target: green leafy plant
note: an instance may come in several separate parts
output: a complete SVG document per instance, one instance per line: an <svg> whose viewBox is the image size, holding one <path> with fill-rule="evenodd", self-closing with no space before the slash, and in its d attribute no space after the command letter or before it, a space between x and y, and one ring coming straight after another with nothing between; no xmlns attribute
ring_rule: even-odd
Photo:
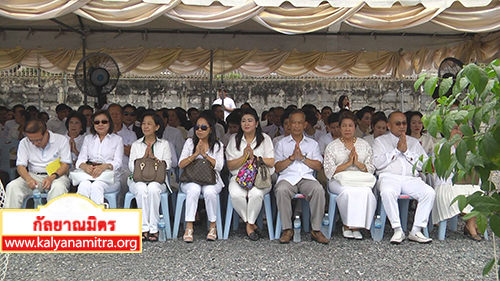
<svg viewBox="0 0 500 281"><path fill-rule="evenodd" d="M477 192L469 196L458 196L453 202L457 201L461 211L468 205L473 206L473 211L465 216L464 220L476 217L479 230L482 234L489 225L493 233L493 244L494 256L486 265L483 270L483 275L488 274L495 265L498 279L498 268L499 262L496 256L495 236L500 237L500 196L495 186L490 180L491 171L500 170L500 60L496 60L487 65L468 64L458 74L456 79L450 78L444 79L422 75L415 83L415 92L423 84L424 91L431 96L438 90L439 97L435 99L436 105L435 109L423 118L424 126L432 136L437 137L439 133L444 137L435 148L436 157L430 158L424 163L423 168L426 172L431 173L435 172L439 177L447 178L453 173L453 182L458 182L469 176L478 176L481 180L481 188L483 192ZM450 133L456 123L461 130L463 137L456 135L450 139ZM451 147L456 144L456 153L451 153Z"/></svg>

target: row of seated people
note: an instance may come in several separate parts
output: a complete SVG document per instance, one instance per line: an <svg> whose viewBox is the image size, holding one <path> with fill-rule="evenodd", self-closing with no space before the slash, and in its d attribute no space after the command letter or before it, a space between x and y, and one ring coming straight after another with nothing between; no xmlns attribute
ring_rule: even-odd
<svg viewBox="0 0 500 281"><path fill-rule="evenodd" d="M254 188L247 190L236 183L235 176L248 157L261 156L268 167L280 175L274 188L284 231L279 241L286 244L291 238L291 200L298 191L305 195L311 206L312 238L321 243L329 243L320 231L325 208L325 190L312 174L323 168L329 183L330 191L339 195L337 201L344 226L343 235L348 238L362 238L359 228L369 228L375 211L376 201L371 187L362 188L339 184L332 176L347 170L357 170L369 173L376 172L379 177L377 185L394 232L391 242L400 244L405 238L399 220L397 198L402 193L407 194L419 201L413 228L409 236L410 240L425 243L432 241L421 233L421 229L426 226L430 211L434 205L435 191L412 172L412 167L421 155L427 156L418 140L406 136L407 118L400 112L394 112L389 116L387 125L389 132L375 139L372 147L364 140L355 136L357 118L349 111L343 112L339 118L340 136L325 147L324 160L319 145L314 139L306 137L307 115L301 110L294 110L288 114L288 126L290 134L273 144L271 137L263 133L255 110L250 108L241 110L240 126L237 133L231 137L226 148L216 137L216 120L212 112L202 112L193 128L193 137L186 140L179 157L178 165L181 170L197 158L206 158L217 172L217 184L208 186L201 186L195 183L181 183L181 191L187 194L186 205L186 230L183 237L186 242L192 242L193 226L199 195L203 192L210 226L207 239L215 240L217 236L215 222L216 196L224 186L220 173L224 165L224 153L232 176L228 187L235 209L246 224L246 232L252 240L258 239L262 232L254 223L261 208L263 196L271 190ZM164 120L155 112L145 113L141 125L143 137L133 143L130 149L130 159L124 162L124 140L114 133L113 118L108 111L98 111L92 115L90 134L85 136L77 157L75 166L96 177L106 170L115 170L115 184L108 184L98 181L81 181L77 192L90 198L100 205L104 202L103 193L119 190L123 176L127 177L133 171L135 158L150 157L165 160L168 168L172 168L172 148L167 140L163 140ZM70 141L65 137L47 130L44 122L33 120L25 124L26 137L19 144L17 164L20 177L7 185L7 208L19 208L25 197L31 194L35 187L48 193L48 201L68 191L69 180L66 174L73 162ZM143 209L143 234L156 240L159 211L159 194L166 190L166 184L136 183L128 178L128 187L136 196L139 208ZM62 166L53 174L47 176L45 166L57 158L61 159ZM469 231L475 233L474 223Z"/></svg>

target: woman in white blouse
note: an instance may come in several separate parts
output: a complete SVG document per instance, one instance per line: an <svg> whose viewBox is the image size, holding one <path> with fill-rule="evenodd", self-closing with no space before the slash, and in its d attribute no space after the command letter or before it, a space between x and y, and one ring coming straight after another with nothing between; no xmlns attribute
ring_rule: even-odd
<svg viewBox="0 0 500 281"><path fill-rule="evenodd" d="M462 213L466 214L472 211L472 206L468 205L461 213L457 202L451 205L452 200L459 195L469 196L478 191L481 191L480 187L477 182L469 177L465 179L460 183L453 184L453 180L454 174L452 174L446 179L436 177L435 184L434 183L436 196L432 213L432 220L434 224L451 218ZM481 241L481 237L477 234L476 217L472 217L466 221L466 225L463 233L473 240ZM450 139L457 134L464 137L456 123L450 133ZM453 146L451 148L451 153L455 153L458 142Z"/></svg>
<svg viewBox="0 0 500 281"><path fill-rule="evenodd" d="M274 152L272 140L267 134L263 134L258 119L257 112L252 108L244 108L241 113L242 114L239 131L230 138L226 152L227 165L232 175L229 184L229 191L234 208L239 215L246 224L246 231L248 236L251 240L255 241L263 237L263 231L254 224L261 210L263 198L272 188L261 189L254 187L249 190L239 185L235 180L239 170L247 160L255 157L261 157L270 170L270 174L274 174Z"/></svg>
<svg viewBox="0 0 500 281"><path fill-rule="evenodd" d="M167 170L171 168L171 151L169 142L161 138L165 127L162 118L153 111L144 114L141 126L144 136L133 143L131 149L128 165L132 175L134 172L135 164L135 160L139 158L150 158L165 161ZM168 181L165 179L164 183L152 182L136 182L129 176L128 181L129 190L135 195L137 203L137 207L142 210L142 239L154 242L158 241L159 206L160 206L161 193L166 191Z"/></svg>
<svg viewBox="0 0 500 281"><path fill-rule="evenodd" d="M79 184L77 193L83 196L88 197L98 204L104 204L104 193L113 192L120 190L120 178L123 173L121 167L124 153L123 142L121 137L113 133L113 125L112 120L108 112L103 110L95 112L92 117L91 134L85 137L76 165L78 167L94 178L98 178L105 170L114 170L114 178L112 184L99 180L84 180Z"/></svg>
<svg viewBox="0 0 500 281"><path fill-rule="evenodd" d="M77 161L85 136L86 132L86 117L82 114L75 111L71 112L66 120L65 125L68 132L67 136L69 140L73 164Z"/></svg>
<svg viewBox="0 0 500 281"><path fill-rule="evenodd" d="M435 146L435 142L433 137L427 133L423 133L423 124L421 120L423 114L417 111L409 111L405 113L407 119L407 123L408 123L406 135L408 135L417 139L418 139L428 156L432 154Z"/></svg>
<svg viewBox="0 0 500 281"><path fill-rule="evenodd" d="M199 197L200 193L203 192L206 210L210 225L207 240L214 241L217 239L216 220L221 218L216 218L217 200L217 196L224 186L220 173L224 164L224 148L222 143L216 139L215 124L215 117L211 111L203 111L199 116L194 127L195 134L192 138L188 138L185 143L179 159L179 168L183 169L195 160L204 158L210 162L216 173L216 183L213 185L206 185L202 186L193 182L185 183L181 183L180 187L182 192L186 193L186 211L185 215L186 225L186 229L182 239L188 243L193 242L193 226L198 205Z"/></svg>
<svg viewBox="0 0 500 281"><path fill-rule="evenodd" d="M375 168L373 164L373 155L371 146L363 139L354 137L354 133L356 129L355 115L349 111L344 111L339 118L339 122L341 130L341 137L335 140L328 145L325 151L324 162L324 167L326 176L329 180L329 190L333 193L338 194L336 201L344 225L343 230L343 237L353 239L363 239L362 235L358 229L363 228L370 229L377 202L372 191L373 186L359 187L355 186L342 185L333 178L334 175L346 171L358 171L367 172L373 174Z"/></svg>

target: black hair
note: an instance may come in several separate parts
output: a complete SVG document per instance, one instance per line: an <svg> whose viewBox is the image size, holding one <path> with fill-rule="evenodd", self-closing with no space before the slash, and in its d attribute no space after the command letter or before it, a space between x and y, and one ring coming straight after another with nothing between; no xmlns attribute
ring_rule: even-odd
<svg viewBox="0 0 500 281"><path fill-rule="evenodd" d="M109 113L107 110L98 110L92 115L91 119L91 123L90 132L94 135L96 135L95 126L94 121L96 116L100 115L104 115L107 117L109 124L108 132L106 133L111 134L113 133L113 129L114 127L113 122ZM121 106L120 107L121 109Z"/></svg>
<svg viewBox="0 0 500 281"><path fill-rule="evenodd" d="M281 117L281 124L284 125L284 121L290 117L291 112L295 111L293 110L295 109L286 109L282 116Z"/></svg>
<svg viewBox="0 0 500 281"><path fill-rule="evenodd" d="M181 126L185 128L186 130L190 129L190 127L191 123L189 121L187 117L187 111L180 107L176 107L174 110L176 114Z"/></svg>
<svg viewBox="0 0 500 281"><path fill-rule="evenodd" d="M378 112L372 116L371 122L371 126L372 130L371 132L373 135L375 125L379 122L381 121L388 122L387 118L384 113L380 114L377 114L380 112Z"/></svg>
<svg viewBox="0 0 500 281"><path fill-rule="evenodd" d="M43 115L46 115L48 120L49 118L49 116L47 112L39 112L37 116L37 119L41 120Z"/></svg>
<svg viewBox="0 0 500 281"><path fill-rule="evenodd" d="M192 113L196 111L196 112L200 112L199 111L197 108L193 107L192 107L188 109L187 112L188 117L191 116Z"/></svg>
<svg viewBox="0 0 500 281"><path fill-rule="evenodd" d="M6 111L7 113L8 109L8 108L4 106L0 106L0 111Z"/></svg>
<svg viewBox="0 0 500 281"><path fill-rule="evenodd" d="M292 110L289 115L289 119L291 116L291 115L296 114L301 114L303 117L305 122L306 120L306 115L303 110L299 109L294 109L296 110Z"/></svg>
<svg viewBox="0 0 500 281"><path fill-rule="evenodd" d="M349 97L346 95L342 95L339 97L338 104L338 105L340 109L344 109L343 105L343 101L347 98Z"/></svg>
<svg viewBox="0 0 500 281"><path fill-rule="evenodd" d="M241 121L242 113L242 111L233 111L227 116L226 121L227 124L235 124L240 125Z"/></svg>
<svg viewBox="0 0 500 281"><path fill-rule="evenodd" d="M218 140L217 140L215 124L216 126L216 118L214 114L211 110L205 110L200 113L200 114L197 120L204 119L207 121L211 130L208 137L208 138L209 149L212 153L216 144L219 149L220 145ZM194 154L196 150L196 147L199 142L199 139L197 135L195 130L194 133L192 140L193 140L193 149L192 153Z"/></svg>
<svg viewBox="0 0 500 281"><path fill-rule="evenodd" d="M71 108L65 104L63 103L57 105L55 110L56 112L56 113L67 109L70 110L71 110Z"/></svg>
<svg viewBox="0 0 500 281"><path fill-rule="evenodd" d="M329 111L332 112L333 114L333 112L332 108L328 106L324 106L321 110L321 113L323 113L323 111L327 110L331 110Z"/></svg>
<svg viewBox="0 0 500 281"><path fill-rule="evenodd" d="M122 107L123 109L123 111L128 108L132 108L134 110L134 114L135 113L137 109L136 108L136 107L130 104L127 104Z"/></svg>
<svg viewBox="0 0 500 281"><path fill-rule="evenodd" d="M350 111L344 111L339 117L339 125L341 125L343 121L343 120L348 119L352 120L354 123L356 128L357 125L356 120L356 116Z"/></svg>
<svg viewBox="0 0 500 281"><path fill-rule="evenodd" d="M82 105L78 108L77 112L78 110L78 112L83 114L83 111L86 110L91 110L93 113L94 109L91 106L87 105Z"/></svg>
<svg viewBox="0 0 500 281"><path fill-rule="evenodd" d="M366 113L370 113L371 116L371 109L367 107L363 107L362 109L356 112L355 116L359 121L363 118Z"/></svg>
<svg viewBox="0 0 500 281"><path fill-rule="evenodd" d="M308 108L304 109L304 108L302 109L306 117L306 122L312 126L314 126L316 125L318 121L316 113L316 111L311 108Z"/></svg>
<svg viewBox="0 0 500 281"><path fill-rule="evenodd" d="M261 115L261 119L259 120L263 121L266 120L267 115L269 111L265 110L264 110Z"/></svg>
<svg viewBox="0 0 500 281"><path fill-rule="evenodd" d="M406 135L411 135L411 125L410 127L411 119L415 116L419 116L421 118L423 117L422 113L418 111L409 111L405 113L407 120L407 126ZM420 133L421 134L423 133L423 129Z"/></svg>
<svg viewBox="0 0 500 281"><path fill-rule="evenodd" d="M38 113L39 111L36 106L31 105L30 107L29 105L26 109L28 112L35 111Z"/></svg>
<svg viewBox="0 0 500 281"><path fill-rule="evenodd" d="M254 149L256 148L264 141L264 137L262 133L262 129L259 121L257 112L252 108L243 108L241 114L241 118L245 115L252 115L257 123L256 131L255 133L256 141L256 145ZM235 137L236 145L237 150L240 150L241 141L243 136L244 136L244 133L241 126L240 127Z"/></svg>
<svg viewBox="0 0 500 281"><path fill-rule="evenodd" d="M76 111L72 111L67 118L65 124L67 130L69 130L69 123L72 118L76 118L80 121L81 125L81 130L79 134L82 135L86 133L86 128L87 120L85 116L81 113Z"/></svg>
<svg viewBox="0 0 500 281"><path fill-rule="evenodd" d="M336 122L340 122L339 121L340 114L338 113L333 113L329 115L327 121L328 125Z"/></svg>
<svg viewBox="0 0 500 281"><path fill-rule="evenodd" d="M26 122L30 120L31 118L31 116L27 110L22 110L21 112L20 110L20 114L23 118L24 116L25 122Z"/></svg>
<svg viewBox="0 0 500 281"><path fill-rule="evenodd" d="M297 106L292 104L293 105L288 105L286 109L287 110L291 110L292 111L298 109L298 107Z"/></svg>
<svg viewBox="0 0 500 281"><path fill-rule="evenodd" d="M155 133L158 138L162 138L164 130L165 130L165 125L162 118L153 111L145 111L142 117L142 119L141 123L143 122L145 117L147 116L151 116L152 117L155 124L160 126L158 130Z"/></svg>
<svg viewBox="0 0 500 281"><path fill-rule="evenodd" d="M17 104L13 106L12 109L13 112L16 112L17 108L22 108L24 111L25 107L25 106L21 104Z"/></svg>
<svg viewBox="0 0 500 281"><path fill-rule="evenodd" d="M112 103L114 104L110 104L108 107L108 112L110 108L113 107L119 107L122 114L123 114L123 107L120 105L116 103Z"/></svg>

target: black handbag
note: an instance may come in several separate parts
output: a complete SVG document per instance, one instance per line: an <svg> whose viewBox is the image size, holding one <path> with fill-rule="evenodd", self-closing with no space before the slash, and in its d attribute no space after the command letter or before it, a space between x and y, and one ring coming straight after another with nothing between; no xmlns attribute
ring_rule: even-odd
<svg viewBox="0 0 500 281"><path fill-rule="evenodd" d="M216 184L216 176L215 171L211 164L209 160L203 159L196 159L184 168L179 180L181 182L187 183L192 182L196 183L200 185L212 185Z"/></svg>

